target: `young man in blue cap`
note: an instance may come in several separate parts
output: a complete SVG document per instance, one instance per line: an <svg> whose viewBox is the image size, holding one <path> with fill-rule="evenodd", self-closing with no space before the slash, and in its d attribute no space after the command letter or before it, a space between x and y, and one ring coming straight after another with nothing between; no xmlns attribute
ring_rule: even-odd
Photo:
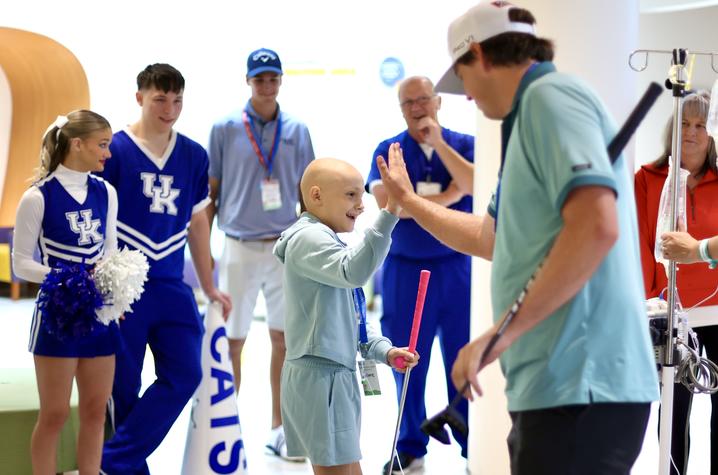
<svg viewBox="0 0 718 475"><path fill-rule="evenodd" d="M219 227L226 235L225 246L220 265L220 287L229 293L236 304L228 319L227 330L237 392L241 381L241 355L249 330L258 293L262 291L267 307L267 320L272 348L270 368L270 379L272 391L272 430L267 447L274 454L287 459L279 404L280 376L285 356L283 274L282 266L271 253L279 234L297 220L298 186L305 168L315 158L308 129L304 124L280 109L277 100L283 72L280 58L273 50L262 48L251 53L247 60L247 83L251 89L251 97L243 108L235 111L215 124L212 129L209 142L209 175L211 204L208 208L210 223L217 214Z"/></svg>

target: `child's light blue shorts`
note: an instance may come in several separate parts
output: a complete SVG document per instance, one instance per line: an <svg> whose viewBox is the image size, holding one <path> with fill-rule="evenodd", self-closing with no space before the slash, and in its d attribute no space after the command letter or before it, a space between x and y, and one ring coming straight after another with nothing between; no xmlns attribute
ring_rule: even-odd
<svg viewBox="0 0 718 475"><path fill-rule="evenodd" d="M281 411L287 446L288 456L308 457L312 464L323 466L341 465L357 462L361 459L360 441L361 408L360 391L355 371L328 359L308 355L298 359L285 361L282 372L281 383Z"/></svg>

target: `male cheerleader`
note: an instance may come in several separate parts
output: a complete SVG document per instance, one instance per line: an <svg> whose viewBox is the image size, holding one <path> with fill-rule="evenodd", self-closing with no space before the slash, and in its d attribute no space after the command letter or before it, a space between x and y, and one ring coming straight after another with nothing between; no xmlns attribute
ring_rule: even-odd
<svg viewBox="0 0 718 475"><path fill-rule="evenodd" d="M133 314L120 324L125 349L117 354L115 381L109 407L114 434L104 445L101 474L150 474L146 459L159 445L201 381L200 351L203 327L191 289L182 281L185 243L188 243L201 287L209 299L219 301L223 306L225 318L231 308L229 297L216 289L212 279L209 243L209 223L204 209L208 203L208 160L206 152L200 145L172 129L182 110L184 79L180 72L168 64L152 64L138 74L136 99L142 110L140 120L114 135L111 150L114 160L109 162L102 176L117 188L119 207L117 229L119 245L142 251L148 258L150 268L143 296L133 307ZM157 378L140 399L141 373L147 344L153 353Z"/></svg>

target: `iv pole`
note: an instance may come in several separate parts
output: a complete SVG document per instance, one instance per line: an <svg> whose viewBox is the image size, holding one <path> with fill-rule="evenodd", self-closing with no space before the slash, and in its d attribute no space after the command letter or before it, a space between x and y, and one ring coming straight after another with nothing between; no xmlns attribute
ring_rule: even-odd
<svg viewBox="0 0 718 475"><path fill-rule="evenodd" d="M676 366L680 361L680 356L676 348L677 328L677 312L676 261L669 260L667 297L668 303L667 329L664 336L665 341L661 364L661 395L659 449L659 475L669 475L671 466L671 448L673 401ZM670 188L672 192L670 206L671 215L670 230L675 231L679 230L678 216L681 140L683 101L687 81L686 62L688 55L688 49L673 49L672 51L660 50L635 50L629 57L629 66L636 71L646 70L649 53L672 54L672 68L675 73L675 78L671 77L666 82L667 87L672 90L673 100L673 117L671 163ZM645 56L644 65L637 67L632 63L633 56L642 52ZM694 55L711 55L711 66L714 71L718 72L714 61L717 53L693 52Z"/></svg>

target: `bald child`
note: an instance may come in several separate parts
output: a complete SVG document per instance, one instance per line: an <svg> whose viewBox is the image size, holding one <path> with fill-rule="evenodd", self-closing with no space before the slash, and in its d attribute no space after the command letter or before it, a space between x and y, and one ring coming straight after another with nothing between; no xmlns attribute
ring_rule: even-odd
<svg viewBox="0 0 718 475"><path fill-rule="evenodd" d="M360 389L356 378L357 352L361 353L360 364L364 366L376 361L394 366L395 357L403 358L409 368L417 364L418 356L396 347L365 324L366 315L364 295L361 288L381 264L387 254L391 241L391 233L398 220L399 208L391 199L357 246L349 247L339 239L338 234L353 231L357 217L363 212L364 179L352 165L340 160L326 158L314 160L306 169L300 184L305 211L294 225L283 232L273 252L284 265L284 285L287 305L285 335L287 351L281 379L281 408L289 457L309 457L316 475L360 475ZM389 155L401 155L401 148L396 143L390 147Z"/></svg>

